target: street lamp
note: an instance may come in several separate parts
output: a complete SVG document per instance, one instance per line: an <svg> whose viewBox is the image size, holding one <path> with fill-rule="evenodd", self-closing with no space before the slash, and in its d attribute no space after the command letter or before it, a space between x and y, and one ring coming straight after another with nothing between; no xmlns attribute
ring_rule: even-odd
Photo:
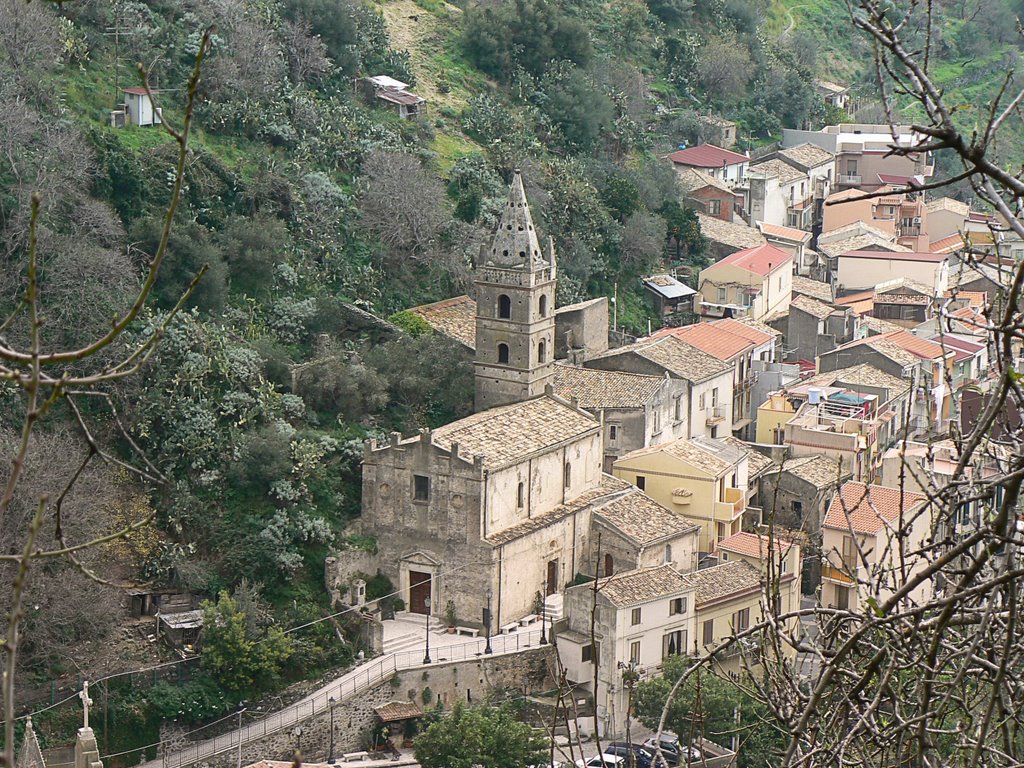
<svg viewBox="0 0 1024 768"><path fill-rule="evenodd" d="M543 598L541 602L541 623L542 621L540 642L541 646L547 644L546 629L546 620L545 616L546 612L546 598L548 594L548 575L545 573Z"/></svg>
<svg viewBox="0 0 1024 768"><path fill-rule="evenodd" d="M328 700L330 712L330 732L329 745L328 764L335 764L334 751L334 740L335 736L334 725L334 706L336 702L335 698L332 695Z"/></svg>
<svg viewBox="0 0 1024 768"><path fill-rule="evenodd" d="M238 716L238 741L237 764L237 768L241 768L242 764L242 715L246 710L247 701L242 700L239 704L240 708L237 714Z"/></svg>
<svg viewBox="0 0 1024 768"><path fill-rule="evenodd" d="M425 655L423 661L424 664L430 664L431 662L429 644L429 625L431 601L429 596L424 599L424 603L426 611L426 629L425 631L426 647Z"/></svg>
<svg viewBox="0 0 1024 768"><path fill-rule="evenodd" d="M492 654L492 649L490 640L491 626L491 619L492 621L491 611L492 589L488 588L486 594L487 604L483 614L483 620L485 631L486 643L484 651L485 654Z"/></svg>

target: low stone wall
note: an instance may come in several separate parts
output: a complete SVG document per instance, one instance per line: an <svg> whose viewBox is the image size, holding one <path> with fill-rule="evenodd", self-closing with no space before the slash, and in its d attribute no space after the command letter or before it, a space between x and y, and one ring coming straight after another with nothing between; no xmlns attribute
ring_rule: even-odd
<svg viewBox="0 0 1024 768"><path fill-rule="evenodd" d="M432 665L426 668L400 671L391 679L336 707L334 711L334 755L360 750L363 737L376 723L374 708L396 700L414 700L426 709L440 703L448 710L458 701L483 702L492 691L510 688L530 695L556 687L551 675L555 664L552 646L545 646L513 654ZM242 764L247 765L260 760L292 760L298 750L304 762L326 762L330 741L331 719L329 713L322 713L284 731L242 746ZM219 755L206 763L217 768L234 768L238 761L237 751Z"/></svg>

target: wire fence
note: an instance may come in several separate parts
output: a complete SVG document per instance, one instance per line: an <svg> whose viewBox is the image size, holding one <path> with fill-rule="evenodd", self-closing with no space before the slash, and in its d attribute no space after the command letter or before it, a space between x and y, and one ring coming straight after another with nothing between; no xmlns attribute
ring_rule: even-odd
<svg viewBox="0 0 1024 768"><path fill-rule="evenodd" d="M484 658L487 641L484 637L462 643L438 646L431 650L431 663L424 663L424 649L407 650L388 654L368 661L306 698L258 721L212 739L194 743L181 750L164 755L162 759L144 764L143 768L182 768L240 748L246 744L283 731L330 709L387 680L396 673L404 670L429 667L435 664ZM538 629L490 637L492 655L510 654L540 646L542 632Z"/></svg>

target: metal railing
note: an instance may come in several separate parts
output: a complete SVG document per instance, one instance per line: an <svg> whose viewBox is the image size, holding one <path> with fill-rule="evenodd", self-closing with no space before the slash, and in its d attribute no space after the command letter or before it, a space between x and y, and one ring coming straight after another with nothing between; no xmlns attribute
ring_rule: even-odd
<svg viewBox="0 0 1024 768"><path fill-rule="evenodd" d="M858 185L862 182L862 178L860 175L850 174L840 174L838 177L838 182L841 184L854 184Z"/></svg>
<svg viewBox="0 0 1024 768"><path fill-rule="evenodd" d="M235 750L246 744L287 729L316 715L343 704L357 695L389 679L398 672L409 669L426 668L442 663L485 657L486 638L480 638L455 645L442 645L432 649L433 659L431 664L423 664L424 651L415 649L396 652L372 659L355 668L333 683L298 702L258 721L212 739L196 743L144 765L144 768L181 768ZM540 646L541 629L520 631L491 637L492 655L509 654Z"/></svg>

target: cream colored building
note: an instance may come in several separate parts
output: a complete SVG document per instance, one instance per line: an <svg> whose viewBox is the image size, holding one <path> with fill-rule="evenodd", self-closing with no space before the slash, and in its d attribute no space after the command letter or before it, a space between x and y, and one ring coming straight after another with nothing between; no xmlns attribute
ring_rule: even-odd
<svg viewBox="0 0 1024 768"><path fill-rule="evenodd" d="M933 522L927 497L909 490L850 481L844 484L833 496L822 526L822 604L826 607L864 611L866 599L872 598L880 605L905 584L907 579L926 566L927 560L919 552L930 536ZM930 582L925 580L904 598L909 603L918 604L929 599L932 591Z"/></svg>
<svg viewBox="0 0 1024 768"><path fill-rule="evenodd" d="M783 445L785 436L785 426L796 414L796 409L788 396L782 392L771 393L765 402L758 406L756 421L756 443L764 445Z"/></svg>
<svg viewBox="0 0 1024 768"><path fill-rule="evenodd" d="M800 607L802 563L802 549L795 541L747 532L740 532L718 543L719 562L724 563L736 561L742 561L757 569L762 576L766 585L771 585L773 598L777 597L777 612L781 614L795 613ZM788 622L789 630L796 632L799 627L799 617L795 616Z"/></svg>
<svg viewBox="0 0 1024 768"><path fill-rule="evenodd" d="M792 293L793 255L774 246L766 244L736 252L701 271L698 280L698 291L695 301L695 310L705 317L748 317L755 320L761 320L788 310Z"/></svg>
<svg viewBox="0 0 1024 768"><path fill-rule="evenodd" d="M949 254L913 251L852 250L838 254L836 278L840 292L847 292L873 289L877 285L899 278L907 278L929 287L937 297L943 295L948 288L949 278Z"/></svg>
<svg viewBox="0 0 1024 768"><path fill-rule="evenodd" d="M740 531L743 513L747 506L749 461L746 452L722 441L701 437L694 437L632 452L617 460L613 466L613 475L640 488L662 505L701 526L699 547L702 553L715 552L717 542Z"/></svg>

